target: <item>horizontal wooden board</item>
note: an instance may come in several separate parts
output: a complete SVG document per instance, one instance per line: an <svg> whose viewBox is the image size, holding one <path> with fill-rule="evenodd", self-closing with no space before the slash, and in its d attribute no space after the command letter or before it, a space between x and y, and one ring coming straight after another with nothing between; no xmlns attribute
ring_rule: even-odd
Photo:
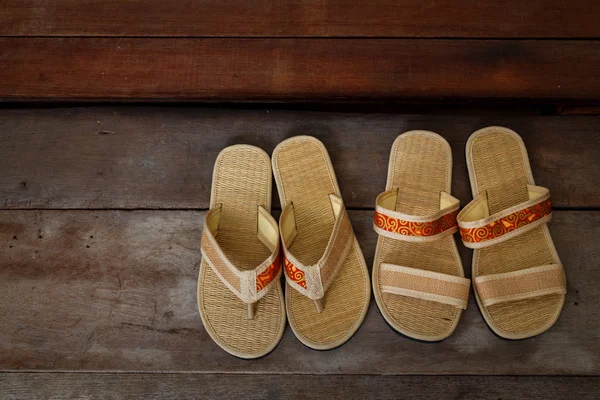
<svg viewBox="0 0 600 400"><path fill-rule="evenodd" d="M558 114L563 115L595 115L600 116L600 106L562 106L557 109Z"/></svg>
<svg viewBox="0 0 600 400"><path fill-rule="evenodd" d="M564 309L556 325L543 335L527 340L512 342L499 339L488 329L472 299L454 335L442 342L433 344L412 341L395 333L384 321L373 301L363 326L348 343L337 349L325 352L310 350L299 342L288 327L280 344L270 355L255 361L241 360L227 354L214 343L202 326L196 306L196 282L200 258L199 243L204 212L192 211L0 211L0 294L0 370L81 371L191 371L218 373L383 374L598 375L600 371L600 292L597 282L597 266L600 262L600 250L596 242L600 234L600 211L556 211L550 229L568 276L568 293ZM350 216L369 265L373 258L376 236L372 229L372 211L350 211ZM470 266L470 252L460 245L464 265Z"/></svg>
<svg viewBox="0 0 600 400"><path fill-rule="evenodd" d="M227 110L203 108L127 107L95 107L88 108L0 110L0 208L53 208L151 208L204 209L208 207L213 165L219 151L229 144L244 143L256 145L270 153L281 140L299 134L313 135L323 140L330 153L345 201L349 208L373 208L376 196L385 188L390 146L399 133L413 129L428 129L442 134L451 143L454 158L453 193L465 204L472 199L464 157L465 142L473 131L489 125L506 125L522 135L528 148L536 182L551 189L554 206L559 208L600 207L600 134L600 119L596 117L578 117L418 116L381 114L369 115L308 112Z"/></svg>
<svg viewBox="0 0 600 400"><path fill-rule="evenodd" d="M117 9L112 2L92 0L63 0L59 2L48 0L4 0L0 12L0 35L17 36L216 36L248 36L271 37L285 36L320 37L495 37L506 38L531 37L600 38L598 19L600 8L599 3L582 0L566 2L551 0L525 2L520 0L492 1L466 0L457 5L453 0L440 0L433 2L406 0L399 2L376 0L364 2L354 0L332 1L305 0L301 1L281 0L276 2L261 0L251 2L240 0L227 1L207 0L201 2L145 0L130 0L120 1Z"/></svg>
<svg viewBox="0 0 600 400"><path fill-rule="evenodd" d="M0 391L10 400L28 400L34 398L54 399L79 398L91 399L102 398L109 392L112 400L128 399L168 398L172 400L187 399L232 399L236 398L253 399L398 399L400 395L405 400L431 398L458 399L467 398L486 400L511 399L549 400L570 398L583 400L596 399L600 381L599 377L522 377L446 376L347 376L335 375L324 377L316 375L270 375L172 374L159 374L27 373L0 373Z"/></svg>
<svg viewBox="0 0 600 400"><path fill-rule="evenodd" d="M276 39L47 38L0 38L0 99L9 100L107 100L142 99L219 101L380 99L472 98L567 99L600 100L600 80L596 79L600 64L600 41L510 40L362 39Z"/></svg>

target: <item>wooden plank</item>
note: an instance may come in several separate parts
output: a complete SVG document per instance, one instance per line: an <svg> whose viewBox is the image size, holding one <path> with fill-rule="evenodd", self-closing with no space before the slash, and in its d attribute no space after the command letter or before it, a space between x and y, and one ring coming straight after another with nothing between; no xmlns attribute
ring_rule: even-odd
<svg viewBox="0 0 600 400"><path fill-rule="evenodd" d="M167 398L172 400L197 398L208 399L238 398L257 399L398 399L400 392L403 399L444 398L450 399L475 398L483 400L514 399L546 400L571 398L578 399L596 399L600 383L599 377L496 377L474 376L372 376L358 375L352 376L332 375L325 378L317 375L281 375L159 374L23 373L1 373L0 378L0 391L11 400L39 398L103 398L108 392L113 400L126 399Z"/></svg>
<svg viewBox="0 0 600 400"><path fill-rule="evenodd" d="M563 115L600 115L600 106L562 106L557 108L558 114Z"/></svg>
<svg viewBox="0 0 600 400"><path fill-rule="evenodd" d="M600 119L593 117L418 116L382 114L371 115L309 112L223 110L217 109L146 107L97 107L81 108L20 110L0 110L0 208L155 208L204 209L208 207L213 164L219 151L227 145L245 143L258 145L270 153L281 140L293 135L307 134L319 137L329 149L345 201L349 208L372 208L376 197L385 187L390 147L397 135L410 129L428 129L442 134L451 143L454 159L453 192L465 205L471 198L463 147L469 135L477 129L491 125L503 125L513 128L523 136L529 151L536 182L550 188L554 206L559 208L600 207L600 158L597 153L600 148Z"/></svg>
<svg viewBox="0 0 600 400"><path fill-rule="evenodd" d="M373 302L363 325L352 339L342 347L328 352L312 351L300 343L288 327L279 346L269 356L253 361L240 360L222 351L210 338L202 326L196 306L196 281L200 257L199 244L203 212L193 211L0 211L0 294L0 370L81 371L155 371L225 373L369 374L592 375L600 374L600 291L597 284L597 266L600 262L600 250L596 243L600 233L600 211L556 211L550 228L568 276L568 295L561 317L551 330L536 338L513 342L499 339L488 329L472 299L454 335L439 344L415 342L399 335L387 326ZM350 216L369 265L372 261L376 237L372 229L372 211L350 211ZM470 266L470 252L460 245L464 265Z"/></svg>
<svg viewBox="0 0 600 400"><path fill-rule="evenodd" d="M376 0L365 2L352 0L332 1L305 0L301 1L283 0L276 2L261 0L250 2L239 0L226 1L206 0L198 3L176 0L167 3L159 0L120 0L118 10L112 2L92 0L63 0L59 2L48 0L3 0L0 12L0 35L19 36L227 36L287 37L291 36L314 37L438 37L517 38L521 37L570 38L600 38L600 28L597 22L600 15L599 3L582 0L575 0L568 2L545 0L526 2L520 0L492 1L465 0L458 6L453 0L438 0L433 3L414 0L395 2Z"/></svg>
<svg viewBox="0 0 600 400"><path fill-rule="evenodd" d="M595 78L600 66L600 41L512 40L346 39L233 39L57 38L0 38L0 58L4 67L0 70L0 99L11 100L54 99L72 100L117 99L150 99L222 101L372 99L477 98L600 99L600 80Z"/></svg>

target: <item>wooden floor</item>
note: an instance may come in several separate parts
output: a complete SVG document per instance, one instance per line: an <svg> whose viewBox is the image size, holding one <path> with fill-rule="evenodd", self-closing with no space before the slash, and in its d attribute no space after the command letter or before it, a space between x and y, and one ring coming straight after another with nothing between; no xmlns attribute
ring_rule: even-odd
<svg viewBox="0 0 600 400"><path fill-rule="evenodd" d="M242 1L124 0L117 2L81 0L0 1L0 399L301 398L597 399L600 391L600 103L600 1L517 1L435 1ZM221 148L247 142L270 152L282 139L301 134L317 136L328 148L357 237L371 268L377 237L371 225L375 198L384 189L391 143L402 132L418 128L438 132L450 142L454 156L452 192L465 205L472 199L463 150L470 133L489 125L508 126L523 135L537 184L550 188L555 211L550 230L567 274L568 292L563 312L555 326L539 337L513 342L500 339L488 329L472 297L454 335L439 343L421 343L396 334L384 321L373 300L362 328L345 346L324 353L302 346L288 327L279 346L268 356L250 362L228 355L211 340L198 315L196 293L203 216L208 208L213 163ZM470 276L471 250L458 245L466 274Z"/></svg>

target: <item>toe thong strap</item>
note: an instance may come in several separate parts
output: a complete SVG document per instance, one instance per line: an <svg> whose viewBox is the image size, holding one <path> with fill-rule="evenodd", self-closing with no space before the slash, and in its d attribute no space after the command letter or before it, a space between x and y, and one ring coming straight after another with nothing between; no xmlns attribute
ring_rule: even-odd
<svg viewBox="0 0 600 400"><path fill-rule="evenodd" d="M297 229L293 202L289 202L283 209L280 219L280 225L286 279L290 286L302 294L315 301L318 310L322 312L322 306L319 301L325 294L337 274L350 251L354 240L354 233L344 205L342 199L332 193L329 197L335 221L331 234L324 252L320 259L314 265L305 265L296 258L291 249L297 234Z"/></svg>
<svg viewBox="0 0 600 400"><path fill-rule="evenodd" d="M400 295L452 305L458 308L467 309L470 283L469 279L462 277L413 268L395 265L386 263L381 263L380 282L383 292Z"/></svg>
<svg viewBox="0 0 600 400"><path fill-rule="evenodd" d="M240 299L245 303L250 304L254 303L264 296L274 285L281 275L281 262L278 225L269 213L262 206L258 207L257 237L272 252L265 260L253 269L241 269L235 266L224 253L218 243L219 225L221 217L222 206L218 205L206 213L201 244L201 252L204 259L224 284ZM249 317L253 313L253 309L249 307Z"/></svg>
<svg viewBox="0 0 600 400"><path fill-rule="evenodd" d="M374 230L380 235L394 239L415 242L419 242L436 240L456 232L457 226L456 218L460 204L458 199L444 192L440 192L439 210L431 215L419 216L407 214L396 211L396 205L399 188L394 188L380 194L377 198L374 220Z"/></svg>
<svg viewBox="0 0 600 400"><path fill-rule="evenodd" d="M550 294L566 294L566 279L562 264L550 264L511 272L480 276L474 279L474 283L480 300L483 306L489 306L510 301L522 300Z"/></svg>
<svg viewBox="0 0 600 400"><path fill-rule="evenodd" d="M487 196L487 192L483 192L473 200L459 213L457 218L463 243L467 247L476 249L493 245L505 241L535 228L550 221L552 215L551 210L550 194L548 189L540 186L527 185L529 200L494 214L490 215Z"/></svg>

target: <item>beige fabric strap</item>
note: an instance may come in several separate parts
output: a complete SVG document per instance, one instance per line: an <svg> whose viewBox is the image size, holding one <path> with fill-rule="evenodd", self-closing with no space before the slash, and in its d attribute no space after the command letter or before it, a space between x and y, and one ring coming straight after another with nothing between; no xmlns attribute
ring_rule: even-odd
<svg viewBox="0 0 600 400"><path fill-rule="evenodd" d="M494 214L490 216L487 198L487 192L483 192L473 200L458 214L457 219L464 246L475 249L495 245L533 229L550 221L552 216L549 189L539 186L527 185L529 200Z"/></svg>
<svg viewBox="0 0 600 400"><path fill-rule="evenodd" d="M280 217L280 230L282 238L282 247L284 255L284 262L287 281L294 289L313 300L321 299L334 279L351 248L354 241L354 235L350 221L341 198L335 195L329 195L333 214L335 218L334 226L330 238L323 254L317 263L313 265L304 265L295 257L290 249L297 233L293 202L288 202Z"/></svg>
<svg viewBox="0 0 600 400"><path fill-rule="evenodd" d="M512 272L481 276L474 279L475 287L480 300L485 307L500 303L531 298L549 294L566 294L566 279L562 264L552 264L543 266L524 269Z"/></svg>
<svg viewBox="0 0 600 400"><path fill-rule="evenodd" d="M395 211L399 188L394 188L382 193L377 197L374 221L374 230L380 235L394 239L415 242L422 242L436 240L456 232L457 228L456 217L460 204L459 200L444 192L440 192L439 209L440 210L430 215L422 216L416 216Z"/></svg>
<svg viewBox="0 0 600 400"><path fill-rule="evenodd" d="M383 292L400 295L452 305L458 308L467 309L470 283L469 279L462 277L385 263L381 263L380 282Z"/></svg>
<svg viewBox="0 0 600 400"><path fill-rule="evenodd" d="M264 296L273 286L281 276L281 262L278 225L269 212L259 205L258 210L257 236L261 241L272 253L262 263L252 270L241 270L234 265L223 252L217 241L218 237L222 206L218 205L206 213L201 244L201 252L204 259L224 284L239 298L245 303L250 304L255 302Z"/></svg>

